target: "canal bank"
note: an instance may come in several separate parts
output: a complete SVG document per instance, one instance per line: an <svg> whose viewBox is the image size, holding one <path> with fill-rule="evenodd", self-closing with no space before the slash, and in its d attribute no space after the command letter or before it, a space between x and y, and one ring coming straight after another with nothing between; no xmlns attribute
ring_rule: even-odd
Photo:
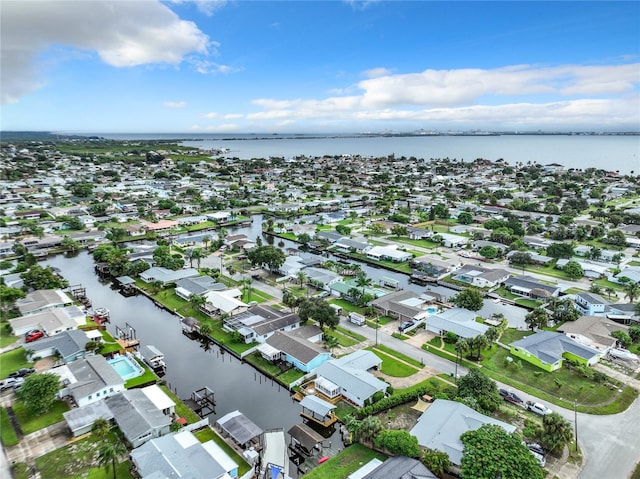
<svg viewBox="0 0 640 479"><path fill-rule="evenodd" d="M46 264L59 269L64 277L72 284L83 284L95 307L107 307L110 312L111 322L107 324L108 330L114 335L116 326L124 328L126 323L132 326L135 334L142 344L153 345L165 354L166 374L163 378L180 399L188 399L193 391L207 387L215 392L216 411L208 415L211 422L238 409L264 430L281 429L285 431L302 422L300 404L292 399L288 389L259 372L251 365L241 361L211 342L197 342L183 334L179 317L156 305L144 295L125 297L109 282L102 280L94 273L92 256L85 251L73 256L58 255L47 259ZM326 440L334 445L341 443L337 433Z"/></svg>

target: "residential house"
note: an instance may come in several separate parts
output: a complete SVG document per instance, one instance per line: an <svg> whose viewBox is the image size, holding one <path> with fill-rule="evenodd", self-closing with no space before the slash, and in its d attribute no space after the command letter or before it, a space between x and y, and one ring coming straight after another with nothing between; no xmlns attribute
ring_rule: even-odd
<svg viewBox="0 0 640 479"><path fill-rule="evenodd" d="M178 227L179 225L177 221L162 219L156 222L141 221L141 224L146 231L149 232L156 233L165 232Z"/></svg>
<svg viewBox="0 0 640 479"><path fill-rule="evenodd" d="M388 245L384 246L375 246L365 252L368 258L380 261L387 260L385 261L402 262L407 261L413 257L411 253L399 249L397 245Z"/></svg>
<svg viewBox="0 0 640 479"><path fill-rule="evenodd" d="M486 246L491 246L499 250L501 254L508 250L508 246L501 243L491 241L481 240L476 240L471 243L471 248L476 251L478 251Z"/></svg>
<svg viewBox="0 0 640 479"><path fill-rule="evenodd" d="M319 394L330 402L334 402L337 398L342 397L359 407L363 407L374 394L386 391L388 384L382 381L368 371L379 368L382 361L371 351L359 350L340 358L327 361L316 369L315 389Z"/></svg>
<svg viewBox="0 0 640 479"><path fill-rule="evenodd" d="M411 227L407 227L407 235L409 239L416 240L421 240L430 238L434 234L432 230L420 228Z"/></svg>
<svg viewBox="0 0 640 479"><path fill-rule="evenodd" d="M367 252L373 247L366 242L360 241L347 237L342 237L333 244L336 250L343 252L353 252L362 254Z"/></svg>
<svg viewBox="0 0 640 479"><path fill-rule="evenodd" d="M540 281L535 278L528 276L510 276L504 283L504 285L508 291L514 294L536 300L544 301L550 297L557 297L560 291L560 287L557 285L551 285Z"/></svg>
<svg viewBox="0 0 640 479"><path fill-rule="evenodd" d="M38 313L25 315L17 318L10 319L9 323L15 335L22 335L32 330L41 330L48 336L53 336L62 332L74 329L81 325L86 323L86 315L78 306L72 305L71 306L61 307L44 310Z"/></svg>
<svg viewBox="0 0 640 479"><path fill-rule="evenodd" d="M268 350L271 355L276 350L280 353L278 358L289 363L299 370L306 373L310 372L331 358L331 353L305 337L309 334L317 337L318 333L315 326L305 326L295 330L282 332L276 331L266 339L265 343L261 344L258 349L262 352L265 347L272 348ZM306 328L312 328L311 331Z"/></svg>
<svg viewBox="0 0 640 479"><path fill-rule="evenodd" d="M264 431L250 419L238 410L235 410L223 416L216 421L216 427L223 437L229 438L238 446L243 449L248 449L251 447L256 447L260 445L262 436Z"/></svg>
<svg viewBox="0 0 640 479"><path fill-rule="evenodd" d="M525 252L530 256L532 263L538 265L545 266L553 262L555 258L540 254L530 251ZM522 253L517 250L512 250L506 254L506 258L509 259L515 254Z"/></svg>
<svg viewBox="0 0 640 479"><path fill-rule="evenodd" d="M60 397L71 396L79 407L119 393L125 390L124 380L107 361L102 355L93 355L72 362L67 365L52 369L51 372L59 374L64 382L69 382L59 393Z"/></svg>
<svg viewBox="0 0 640 479"><path fill-rule="evenodd" d="M181 477L192 479L225 479L238 477L238 465L212 440L201 443L194 434L187 430L153 439L132 451L130 457L137 475L144 479L176 478Z"/></svg>
<svg viewBox="0 0 640 479"><path fill-rule="evenodd" d="M564 359L569 359L581 364L585 364L590 366L596 363L603 354L597 349L583 345L561 333L552 331L539 331L536 333L509 344L511 354L524 360L548 372L555 371L561 367Z"/></svg>
<svg viewBox="0 0 640 479"><path fill-rule="evenodd" d="M374 309L382 315L387 316L403 321L414 320L419 321L432 314L435 309L432 305L430 298L419 296L414 292L406 290L400 290L385 295L370 302Z"/></svg>
<svg viewBox="0 0 640 479"><path fill-rule="evenodd" d="M204 296L211 291L221 291L227 288L225 284L219 283L214 279L207 275L194 277L184 278L177 281L175 289L176 295L187 301L194 295Z"/></svg>
<svg viewBox="0 0 640 479"><path fill-rule="evenodd" d="M342 238L344 237L338 233L330 231L320 231L316 233L316 239L319 240L326 240L329 244L334 244Z"/></svg>
<svg viewBox="0 0 640 479"><path fill-rule="evenodd" d="M135 448L154 438L162 436L169 433L172 419L163 413L149 398L142 389L131 389L106 398L107 405L112 412L115 421L127 441Z"/></svg>
<svg viewBox="0 0 640 479"><path fill-rule="evenodd" d="M489 328L485 325L476 321L476 313L463 308L453 308L430 316L426 320L426 330L442 335L448 332L451 332L462 338L472 338L485 333Z"/></svg>
<svg viewBox="0 0 640 479"><path fill-rule="evenodd" d="M564 269L567 263L571 262L575 262L579 264L583 270L583 272L586 277L596 279L604 277L612 266L607 264L586 260L568 259L562 258L557 260L554 268L560 269Z"/></svg>
<svg viewBox="0 0 640 479"><path fill-rule="evenodd" d="M437 477L424 465L419 460L403 456L393 456L383 462L375 458L370 461L359 469L348 476L348 479L436 479Z"/></svg>
<svg viewBox="0 0 640 479"><path fill-rule="evenodd" d="M264 343L275 331L290 331L300 327L300 317L296 314L278 310L270 306L261 305L257 305L250 310L232 317L225 320L224 328L230 331L238 331L243 337L246 343L254 342Z"/></svg>
<svg viewBox="0 0 640 479"><path fill-rule="evenodd" d="M558 328L558 332L562 333L581 344L599 350L602 356L606 355L608 351L616 346L617 340L610 333L617 331L628 332L628 327L609 319L599 316L585 316L580 317L575 321L570 321L566 322Z"/></svg>
<svg viewBox="0 0 640 479"><path fill-rule="evenodd" d="M56 356L64 364L83 358L89 354L84 347L90 339L85 331L75 329L67 331L64 331L51 337L44 338L29 344L29 358L46 358Z"/></svg>
<svg viewBox="0 0 640 479"><path fill-rule="evenodd" d="M454 273L451 277L455 280L463 282L479 288L494 288L507 280L510 274L508 271L501 269L493 269L467 264Z"/></svg>
<svg viewBox="0 0 640 479"><path fill-rule="evenodd" d="M222 314L235 315L245 312L250 307L241 300L243 292L237 288L232 288L218 291L214 290L208 292L203 295L206 301L204 305L201 307L201 311L210 316Z"/></svg>
<svg viewBox="0 0 640 479"><path fill-rule="evenodd" d="M152 283L158 281L165 285L171 283L175 283L181 279L200 276L198 270L194 268L185 268L174 271L163 267L153 267L139 274L140 279L147 283Z"/></svg>
<svg viewBox="0 0 640 479"><path fill-rule="evenodd" d="M414 269L433 277L443 276L454 270L456 266L453 261L446 261L441 259L441 258L429 255L424 255L410 260L410 266Z"/></svg>
<svg viewBox="0 0 640 479"><path fill-rule="evenodd" d="M576 307L581 314L588 316L604 316L606 307L611 303L597 294L588 292L581 292L576 294L574 299Z"/></svg>
<svg viewBox="0 0 640 479"><path fill-rule="evenodd" d="M342 277L338 274L331 271L323 268L307 267L303 271L307 278L307 281L317 287L325 290L329 290L331 285L338 282L342 280Z"/></svg>
<svg viewBox="0 0 640 479"><path fill-rule="evenodd" d="M447 453L452 464L458 468L461 464L464 448L460 437L466 432L475 430L486 424L498 425L508 433L514 432L516 427L480 413L459 402L441 399L436 399L420 417L414 427L410 430L410 434L416 437L420 446Z"/></svg>
<svg viewBox="0 0 640 479"><path fill-rule="evenodd" d="M23 316L38 313L49 309L60 308L73 305L73 299L61 290L59 289L55 290L52 289L48 290L39 290L28 293L25 298L19 299L14 304Z"/></svg>
<svg viewBox="0 0 640 479"><path fill-rule="evenodd" d="M446 247L455 249L464 247L470 240L469 238L452 234L446 233L437 233L442 239L442 245Z"/></svg>

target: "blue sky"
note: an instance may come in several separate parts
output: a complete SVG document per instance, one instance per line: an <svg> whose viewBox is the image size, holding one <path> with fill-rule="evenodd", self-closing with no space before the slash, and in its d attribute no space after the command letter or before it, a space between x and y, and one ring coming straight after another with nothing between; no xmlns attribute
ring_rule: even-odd
<svg viewBox="0 0 640 479"><path fill-rule="evenodd" d="M91 132L239 132L343 132L483 129L487 130L640 130L640 2L532 2L272 1L225 1L85 0L65 1L1 0L1 129Z"/></svg>

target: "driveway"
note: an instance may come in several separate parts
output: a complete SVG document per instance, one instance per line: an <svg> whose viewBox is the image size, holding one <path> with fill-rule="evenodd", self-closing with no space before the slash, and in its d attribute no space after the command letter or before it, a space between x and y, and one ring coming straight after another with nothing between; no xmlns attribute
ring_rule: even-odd
<svg viewBox="0 0 640 479"><path fill-rule="evenodd" d="M17 462L27 462L64 446L67 445L69 438L69 432L65 420L30 434L23 437L19 444L9 447L5 449L7 458L10 464Z"/></svg>

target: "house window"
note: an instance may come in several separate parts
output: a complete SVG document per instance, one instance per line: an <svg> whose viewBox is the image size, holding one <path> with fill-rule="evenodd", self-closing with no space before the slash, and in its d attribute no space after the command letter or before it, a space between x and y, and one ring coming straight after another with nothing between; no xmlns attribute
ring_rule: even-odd
<svg viewBox="0 0 640 479"><path fill-rule="evenodd" d="M89 395L88 398L90 401L92 399L92 395Z"/></svg>
<svg viewBox="0 0 640 479"><path fill-rule="evenodd" d="M97 394L96 392L96 397L100 397L100 392L98 392Z"/></svg>

